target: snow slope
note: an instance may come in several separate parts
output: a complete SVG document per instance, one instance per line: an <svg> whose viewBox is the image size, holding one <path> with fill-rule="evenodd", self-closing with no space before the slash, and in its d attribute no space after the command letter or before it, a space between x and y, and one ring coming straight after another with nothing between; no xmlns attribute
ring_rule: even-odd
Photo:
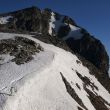
<svg viewBox="0 0 110 110"><path fill-rule="evenodd" d="M21 36L32 40L41 45L44 49L44 51L39 53L35 55L33 60L31 62L23 64L24 65L18 65L12 62L6 63L1 66L0 67L0 110L98 110L91 101L89 97L91 95L85 90L87 89L93 93L94 95L99 96L101 97L106 108L105 110L109 110L110 108L110 95L106 89L101 85L95 77L95 76L91 75L88 69L89 68L84 67L81 62L75 55L71 54L71 53L59 48L52 45L46 44L36 39L31 37L31 35L10 34L8 33L0 33L0 39L9 39L7 38L13 39L15 35L16 36ZM85 81L84 83L83 78L89 79L90 83L85 87L84 88ZM73 97L76 95L72 95L67 91L69 91L68 87L71 88L72 92L77 94L77 98ZM6 60L4 61L10 60L12 57L9 56L7 57L4 56Z"/></svg>
<svg viewBox="0 0 110 110"><path fill-rule="evenodd" d="M53 12L51 12L51 18L49 24L49 34L52 35L53 35L53 30L57 35L59 30L62 26L67 26L68 25L70 29L69 33L67 34L69 35L64 36L63 40L64 39L65 40L69 38L74 38L75 40L80 39L84 36L83 35L81 32L81 29L78 27L71 24L68 24L63 22L64 17L62 14L59 18L59 19L54 18L56 17L56 14Z"/></svg>
<svg viewBox="0 0 110 110"><path fill-rule="evenodd" d="M3 17L0 17L0 24L7 24L8 23L10 18L14 18L11 16L7 16Z"/></svg>

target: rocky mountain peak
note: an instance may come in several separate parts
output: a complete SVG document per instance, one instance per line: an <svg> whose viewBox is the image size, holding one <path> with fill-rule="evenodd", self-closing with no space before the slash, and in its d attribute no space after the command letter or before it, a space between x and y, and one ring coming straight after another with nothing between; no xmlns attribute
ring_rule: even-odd
<svg viewBox="0 0 110 110"><path fill-rule="evenodd" d="M21 10L0 15L0 110L36 110L34 109L43 110L110 110L110 79L108 76L109 61L107 53L105 48L101 41L97 39L84 29L76 24L74 20L68 16L62 15L49 9L41 10L35 7L32 7Z"/></svg>
<svg viewBox="0 0 110 110"><path fill-rule="evenodd" d="M59 38L65 41L67 41L66 42L70 49L76 53L77 53L82 56L89 61L95 65L102 73L106 74L108 73L109 65L109 58L104 46L99 40L92 36L84 29L76 24L76 22L71 18L67 16L59 14L60 13L54 12L50 9L47 8L43 10L41 10L38 8L33 6L33 7L5 14L0 15L1 16L0 21L0 31L9 32L16 32L31 33L33 32L39 34L37 33L41 33L44 35L51 36L59 39Z"/></svg>

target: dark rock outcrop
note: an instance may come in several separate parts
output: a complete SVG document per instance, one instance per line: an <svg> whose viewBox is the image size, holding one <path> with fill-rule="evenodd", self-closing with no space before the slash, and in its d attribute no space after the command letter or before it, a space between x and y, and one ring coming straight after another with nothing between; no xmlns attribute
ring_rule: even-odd
<svg viewBox="0 0 110 110"><path fill-rule="evenodd" d="M96 93L97 94L94 94L96 92L93 90L98 90L98 87L93 83L92 83L88 77L84 77L79 73L76 71L76 73L80 79L81 79L83 83L83 87L86 92L88 93L88 97L90 100L92 104L96 109L97 110L108 110L108 107L107 109L106 105L110 106L110 104L106 101L100 96ZM71 87L71 85L67 80L62 74L63 73L60 73L63 81L66 87L66 89L69 95L82 107L86 110L88 110L85 106L80 98L80 96L79 98L77 94L74 89L74 88ZM88 86L92 86L91 87L94 92L93 94L93 92L90 92L92 91L88 89ZM83 109L78 109L81 110Z"/></svg>
<svg viewBox="0 0 110 110"><path fill-rule="evenodd" d="M35 7L31 7L33 8L28 8L14 12L0 15L3 16L12 16L12 18L7 24L3 25L4 26L0 28L2 30L6 30L11 31L11 30L20 32L25 31L29 31L30 33L30 31L34 32L35 31L39 32L40 27L41 13L40 9L39 9Z"/></svg>
<svg viewBox="0 0 110 110"><path fill-rule="evenodd" d="M43 48L39 45L41 44L38 44L31 40L30 39L21 37L15 36L15 39L6 39L0 40L0 55L9 55L15 57L11 59L11 61L17 63L15 64L19 65L29 62L33 59L33 55L36 55L34 54L41 52L39 51L43 51ZM0 61L2 61L2 63L0 63L0 65L1 65L5 64L3 62L5 61L3 61L4 59L3 60L1 56L0 58Z"/></svg>
<svg viewBox="0 0 110 110"><path fill-rule="evenodd" d="M74 52L79 54L84 57L89 61L95 65L102 73L106 73L106 74L108 73L109 65L109 58L105 49L103 45L100 41L93 37L89 35L83 35L85 36L81 38L83 39L76 40L72 38L67 39L66 41L68 45Z"/></svg>
<svg viewBox="0 0 110 110"><path fill-rule="evenodd" d="M83 65L89 69L91 75L94 75L98 80L109 92L110 94L110 85L109 87L110 83L110 79L107 74L103 74L95 65L87 60L83 57L77 54L77 56L81 61Z"/></svg>

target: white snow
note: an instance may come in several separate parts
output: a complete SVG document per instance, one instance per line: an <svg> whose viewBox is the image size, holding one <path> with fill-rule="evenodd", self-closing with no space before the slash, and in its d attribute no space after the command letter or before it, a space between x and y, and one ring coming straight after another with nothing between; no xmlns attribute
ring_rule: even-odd
<svg viewBox="0 0 110 110"><path fill-rule="evenodd" d="M53 11L51 14L51 18L49 24L49 34L52 35L52 28L57 34L58 32L58 31L61 26L66 26L64 25L66 24L62 23L64 16L61 16L58 21L57 19L56 21L55 17L55 13Z"/></svg>
<svg viewBox="0 0 110 110"><path fill-rule="evenodd" d="M70 84L84 104L88 110L96 110L88 97L88 93L84 90L83 85L84 82L80 79L76 73L76 69L83 77L85 76L89 78L91 82L92 82L97 86L99 90L94 89L94 92L90 86L88 86L88 89L92 91L94 93L96 93L104 99L109 103L110 103L110 95L107 90L103 87L93 75L90 75L89 70L81 64L77 64L75 60L79 60L75 55L71 54L71 53L59 48L52 45L46 44L28 35L9 34L7 33L0 33L0 38L2 35L2 39L5 38L5 40L9 36L11 37L9 38L14 38L15 35L25 37L35 41L35 42L40 43L40 45L44 48L44 52L39 53L34 56L34 60L28 63L19 66L14 63L11 62L0 66L0 89L2 94L4 94L4 95L0 95L0 110L78 110L78 106L85 110L85 109L78 104L68 93L66 89L65 85L60 74L60 71L62 74ZM12 88L13 86L14 90L11 89L13 94L12 96L5 95L11 93L10 92L10 88ZM80 86L81 90L76 86L76 83ZM8 60L12 59L9 56ZM105 105L109 108L110 108L109 105Z"/></svg>
<svg viewBox="0 0 110 110"><path fill-rule="evenodd" d="M4 54L0 55L0 65L2 65L10 62L14 57L9 55L10 54Z"/></svg>
<svg viewBox="0 0 110 110"><path fill-rule="evenodd" d="M69 25L70 29L70 31L66 37L65 35L63 39L66 40L69 38L71 38L71 37L75 39L76 40L81 39L83 36L82 32L81 34L81 29L80 28L70 24L64 23L63 22L64 16L63 15L58 18L60 19L56 20L55 18L55 14L53 11L51 14L51 18L49 24L49 34L52 35L53 35L53 31L54 29L55 33L59 33L58 32L61 26L64 26Z"/></svg>
<svg viewBox="0 0 110 110"><path fill-rule="evenodd" d="M0 17L0 24L7 24L8 23L10 18L14 18L11 16L7 16L3 17Z"/></svg>
<svg viewBox="0 0 110 110"><path fill-rule="evenodd" d="M80 28L73 25L69 24L69 26L71 30L68 35L63 38L65 40L67 40L69 38L74 38L76 40L81 39L83 36L82 32L81 34L81 29Z"/></svg>
<svg viewBox="0 0 110 110"><path fill-rule="evenodd" d="M56 21L55 16L55 15L52 11L51 16L51 18L49 24L49 33L51 36L53 31L51 30L55 28L54 22Z"/></svg>

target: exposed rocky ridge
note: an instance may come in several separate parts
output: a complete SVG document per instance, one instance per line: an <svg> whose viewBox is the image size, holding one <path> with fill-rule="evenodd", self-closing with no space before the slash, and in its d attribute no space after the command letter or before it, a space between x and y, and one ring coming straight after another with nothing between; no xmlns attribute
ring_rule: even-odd
<svg viewBox="0 0 110 110"><path fill-rule="evenodd" d="M83 57L78 54L77 53L77 57L82 61L83 65L87 67L90 71L90 74L94 75L98 80L109 92L110 94L110 88L109 83L110 85L110 79L107 74L104 74L94 65Z"/></svg>
<svg viewBox="0 0 110 110"><path fill-rule="evenodd" d="M93 84L95 83L91 83L90 79L87 77L82 77L82 75L76 71L77 74L80 79L84 82L83 86L86 91L89 95L90 96L88 96L91 102L94 106L96 109L97 110L108 110L108 109L105 105L106 104L109 105L110 105L108 102L107 102L101 97L96 94L94 94L96 92L93 90L97 89L98 91L98 87ZM84 105L83 103L77 95L77 93L75 93L74 89L71 87L69 83L66 79L62 74L61 72L62 80L64 81L67 91L80 105L81 106L84 108L86 109L84 110L88 110ZM87 88L87 87L89 84L91 86L93 91L95 92L93 93ZM106 103L104 104L103 105L103 102ZM101 107L100 105L101 103Z"/></svg>
<svg viewBox="0 0 110 110"><path fill-rule="evenodd" d="M14 62L18 65L19 65L30 62L33 58L33 54L34 56L35 54L41 52L39 51L43 51L43 48L39 45L41 44L37 44L33 41L26 38L15 36L15 38L13 39L8 39L0 40L0 65L3 65L5 63L9 63L10 61ZM7 56L8 55L11 57L13 57L7 61L6 62L4 58L3 57L3 56Z"/></svg>
<svg viewBox="0 0 110 110"><path fill-rule="evenodd" d="M70 38L66 40L69 47L73 50L74 50L74 52L79 54L84 57L89 61L95 65L98 69L102 71L102 73L104 73L108 74L109 64L108 66L109 62L109 58L105 49L104 45L102 45L102 43L100 41L93 37L89 35L86 36L86 35L82 38L83 39L75 40L72 38Z"/></svg>
<svg viewBox="0 0 110 110"><path fill-rule="evenodd" d="M53 10L47 9L41 10L35 7L33 7L25 9L10 13L0 15L2 17L8 16L12 16L9 20L8 18L8 22L4 24L0 24L0 31L9 32L21 32L28 33L32 32L41 33L44 35L48 35L51 34L51 36L57 36L65 40L66 40L67 44L74 52L79 54L84 57L92 63L99 69L103 72L101 73L108 73L109 65L109 58L105 49L103 45L100 41L93 37L84 29L78 26L77 25L72 19L66 16L58 14L59 13L54 12L51 11ZM74 32L71 33L72 28L73 29L75 28ZM50 27L50 21L53 26ZM51 21L51 17L53 20L55 21ZM49 33L49 28L50 30L51 33ZM67 38L65 39L65 35ZM53 16L52 14L53 13Z"/></svg>
<svg viewBox="0 0 110 110"><path fill-rule="evenodd" d="M65 41L64 41L60 39L56 36L45 35L43 34L39 34L37 35L33 35L34 38L39 39L39 40L49 44L52 44L65 50L70 52L74 53L68 46Z"/></svg>

